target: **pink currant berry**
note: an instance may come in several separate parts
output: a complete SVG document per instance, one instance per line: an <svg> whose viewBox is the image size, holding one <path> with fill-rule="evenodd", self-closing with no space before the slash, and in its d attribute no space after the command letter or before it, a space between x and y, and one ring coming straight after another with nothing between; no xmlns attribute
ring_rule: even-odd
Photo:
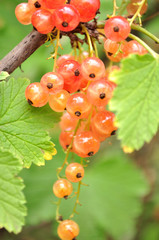
<svg viewBox="0 0 159 240"><path fill-rule="evenodd" d="M106 21L104 29L106 37L111 40L114 41L120 42L126 39L128 36L131 30L129 23L124 17L120 16L116 16L111 18Z"/></svg>

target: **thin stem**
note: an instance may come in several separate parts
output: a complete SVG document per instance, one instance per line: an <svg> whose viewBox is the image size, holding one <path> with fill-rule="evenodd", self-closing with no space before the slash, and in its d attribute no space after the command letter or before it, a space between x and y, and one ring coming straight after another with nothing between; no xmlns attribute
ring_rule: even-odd
<svg viewBox="0 0 159 240"><path fill-rule="evenodd" d="M69 154L72 148L74 138L80 125L81 121L82 120L78 120L78 122L74 131L73 137L71 143L67 149L65 158L63 163L61 167L57 169L57 176L59 180L61 177L59 175L63 169L64 167L68 162L68 160Z"/></svg>
<svg viewBox="0 0 159 240"><path fill-rule="evenodd" d="M80 205L79 199L80 191L82 183L81 180L78 184L77 195L76 196L76 200L73 210L72 215L71 213L70 218L73 218L75 213L78 214L78 212L76 211L78 203Z"/></svg>
<svg viewBox="0 0 159 240"><path fill-rule="evenodd" d="M59 219L60 215L59 211L61 202L62 199L59 199L57 203L56 214L56 221L59 222L60 222Z"/></svg>
<svg viewBox="0 0 159 240"><path fill-rule="evenodd" d="M79 56L78 57L80 63L82 60L82 56L81 58L82 54L82 50L80 42L79 41L77 42L79 51Z"/></svg>
<svg viewBox="0 0 159 240"><path fill-rule="evenodd" d="M140 12L146 0L142 0L139 4L139 6L136 12L132 18L130 20L130 27L138 15L140 18Z"/></svg>
<svg viewBox="0 0 159 240"><path fill-rule="evenodd" d="M116 14L116 10L118 9L117 5L116 0L113 0L113 15L111 16L115 16Z"/></svg>
<svg viewBox="0 0 159 240"><path fill-rule="evenodd" d="M93 46L95 53L95 55L98 59L99 58L98 53L98 51L95 39L93 37L92 39Z"/></svg>
<svg viewBox="0 0 159 240"><path fill-rule="evenodd" d="M75 61L76 59L77 61L77 52L76 43L75 43L73 48L74 50Z"/></svg>
<svg viewBox="0 0 159 240"><path fill-rule="evenodd" d="M131 27L133 30L136 30L143 33L149 37L157 43L159 44L159 38L158 38L147 30L138 25L134 24L132 24Z"/></svg>
<svg viewBox="0 0 159 240"><path fill-rule="evenodd" d="M129 37L134 40L135 40L141 44L146 50L147 48L147 50L154 58L158 58L159 56L156 52L149 47L145 42L136 36L132 34L129 34Z"/></svg>
<svg viewBox="0 0 159 240"><path fill-rule="evenodd" d="M94 107L92 107L92 109L88 117L88 120L86 125L85 126L85 131L90 130L91 119L93 114L93 111Z"/></svg>
<svg viewBox="0 0 159 240"><path fill-rule="evenodd" d="M114 55L113 57L115 57L119 54L117 53L123 53L121 49L122 42L120 42L119 45L119 47L117 51Z"/></svg>
<svg viewBox="0 0 159 240"><path fill-rule="evenodd" d="M122 2L118 10L118 15L121 16L125 10L127 6L130 1L131 0L122 0Z"/></svg>
<svg viewBox="0 0 159 240"><path fill-rule="evenodd" d="M87 29L83 24L82 26L83 30L85 33L86 34L89 47L89 56L92 57L93 57L93 51L94 53L93 49L92 42L89 34Z"/></svg>
<svg viewBox="0 0 159 240"><path fill-rule="evenodd" d="M57 30L56 42L56 46L54 56L54 62L53 73L56 69L57 61L58 50L59 44L60 34L60 30Z"/></svg>

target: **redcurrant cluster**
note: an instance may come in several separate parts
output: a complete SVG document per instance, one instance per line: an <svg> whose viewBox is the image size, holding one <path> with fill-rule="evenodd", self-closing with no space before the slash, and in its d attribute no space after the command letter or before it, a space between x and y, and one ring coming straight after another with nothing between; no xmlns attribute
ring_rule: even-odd
<svg viewBox="0 0 159 240"><path fill-rule="evenodd" d="M59 237L64 240L73 240L79 235L79 229L78 224L71 220L63 220L59 212L59 206L62 198L68 199L73 191L72 183L78 183L78 190L76 193L76 201L73 213L71 219L76 211L76 207L79 202L79 193L84 175L85 158L89 158L98 152L101 142L115 134L117 129L114 123L115 114L107 110L107 105L112 97L116 85L110 81L109 76L110 72L121 69L119 66L110 66L106 69L103 62L99 59L94 36L98 35L97 28L88 28L87 22L95 18L97 11L100 6L100 0L73 0L69 1L61 0L28 0L28 3L19 4L16 9L16 15L19 21L24 24L32 24L40 33L44 34L54 32L56 37L56 44L54 58L54 67L52 72L48 72L41 78L40 82L33 83L28 86L25 92L26 98L29 104L35 107L43 107L48 101L52 110L56 112L64 112L61 118L60 125L62 131L60 135L60 144L66 152L66 156L61 167L57 169L57 173L58 179L53 186L53 192L59 199L58 203L57 220L59 222L58 233ZM128 56L129 54L134 53L141 55L148 52L141 44L134 40L127 42L126 39L129 35L131 30L131 23L134 17L129 20L121 16L112 15L106 22L104 27L106 39L104 45L107 57L114 62L118 62L123 58ZM89 46L89 52L83 51L80 41L75 37L75 56L69 54L61 56L57 60L57 55L60 37L60 32L69 32L75 29L79 25L83 35L85 35L86 42ZM136 11L141 15L147 10L147 4L143 2L140 8L138 7L141 0L131 0L127 7L128 14L135 16ZM81 163L74 162L68 165L68 158L70 151L81 157ZM66 165L65 176L61 178L60 174ZM93 23L96 25L96 19ZM77 55L77 50L78 48L79 54Z"/></svg>
<svg viewBox="0 0 159 240"><path fill-rule="evenodd" d="M32 24L40 33L45 34L50 33L55 27L61 31L65 31L66 32L74 30L80 22L87 22L93 19L96 15L97 10L100 8L100 0L80 0L82 1L74 0L69 1L63 0L28 0L28 3L22 3L17 6L15 10L15 14L19 22L25 25Z"/></svg>

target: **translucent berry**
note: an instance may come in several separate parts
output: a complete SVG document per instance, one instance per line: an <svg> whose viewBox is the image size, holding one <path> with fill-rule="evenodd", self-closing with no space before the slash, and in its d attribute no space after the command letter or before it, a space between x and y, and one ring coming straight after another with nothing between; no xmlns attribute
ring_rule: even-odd
<svg viewBox="0 0 159 240"><path fill-rule="evenodd" d="M41 107L43 106L48 102L49 94L45 92L40 83L38 82L34 82L36 83L32 83L26 88L25 92L25 96L29 104L35 107Z"/></svg>
<svg viewBox="0 0 159 240"><path fill-rule="evenodd" d="M106 54L109 59L114 62L118 62L121 61L121 60L124 56L124 47L126 43L126 41L120 42L121 43L113 41L109 39L107 39L104 44L104 49L106 50Z"/></svg>
<svg viewBox="0 0 159 240"><path fill-rule="evenodd" d="M77 118L73 118L68 112L64 112L63 116L61 118L60 124L60 128L64 131L70 131L74 130L77 124L77 120L78 122Z"/></svg>
<svg viewBox="0 0 159 240"><path fill-rule="evenodd" d="M114 89L111 83L112 82L107 81L103 79L97 81L95 81L90 84L87 90L87 97L90 103L91 103L96 106L101 107L101 106L105 106L112 97L113 91Z"/></svg>
<svg viewBox="0 0 159 240"><path fill-rule="evenodd" d="M73 132L62 131L59 138L60 143L64 150L65 149L66 150L68 148L72 141L73 136Z"/></svg>
<svg viewBox="0 0 159 240"><path fill-rule="evenodd" d="M57 232L58 232L58 237L59 235L60 239L65 240L74 240L79 234L79 227L76 222L75 222L71 220L65 220L63 221L59 224Z"/></svg>
<svg viewBox="0 0 159 240"><path fill-rule="evenodd" d="M147 53L147 50L139 43L135 40L130 40L132 41L127 42L124 47L123 52L124 50L124 55L125 57L129 55L130 54L136 54L143 55Z"/></svg>
<svg viewBox="0 0 159 240"><path fill-rule="evenodd" d="M67 199L70 194L71 194L73 190L73 186L72 185L68 180L64 179L60 179L56 181L53 186L53 193L54 193L56 197L60 198L64 198Z"/></svg>
<svg viewBox="0 0 159 240"><path fill-rule="evenodd" d="M83 158L90 157L94 155L94 154L98 152L100 146L100 142L98 138L97 138L93 132L89 131L83 131L79 133L75 136L73 143L73 149L76 154Z"/></svg>
<svg viewBox="0 0 159 240"><path fill-rule="evenodd" d="M80 83L80 89L82 89L82 90L87 87L87 86L89 82L89 80L83 77L82 76Z"/></svg>
<svg viewBox="0 0 159 240"><path fill-rule="evenodd" d="M79 11L80 17L80 22L87 22L93 19L94 18L95 18L97 10L99 10L100 6L100 0L71 0L71 5L72 5Z"/></svg>
<svg viewBox="0 0 159 240"><path fill-rule="evenodd" d="M70 5L67 4L55 10L52 16L54 24L55 23L56 28L58 29L66 32L74 30L78 25L79 23L79 13L74 6Z"/></svg>
<svg viewBox="0 0 159 240"><path fill-rule="evenodd" d="M106 21L104 29L106 37L111 40L114 41L120 42L126 39L128 36L131 30L129 23L124 17L120 16L116 16L111 18Z"/></svg>
<svg viewBox="0 0 159 240"><path fill-rule="evenodd" d="M47 7L47 8L51 9L55 9L63 5L64 3L65 5L66 0L43 0Z"/></svg>
<svg viewBox="0 0 159 240"><path fill-rule="evenodd" d="M46 92L51 93L51 94L56 93L61 90L62 90L64 85L64 81L63 77L59 73L53 72L49 72L44 75L43 76L41 79L40 83Z"/></svg>
<svg viewBox="0 0 159 240"><path fill-rule="evenodd" d="M49 104L53 111L54 110L56 112L63 112L66 108L66 104L70 95L67 91L63 90L60 91L54 94L51 94L49 97Z"/></svg>
<svg viewBox="0 0 159 240"><path fill-rule="evenodd" d="M22 3L18 5L17 5L15 10L15 14L17 19L20 23L24 25L28 25L32 23L31 22L32 13L29 7L28 3Z"/></svg>
<svg viewBox="0 0 159 240"><path fill-rule="evenodd" d="M70 93L73 93L78 91L79 89L80 91L80 81L76 81L74 82L69 84L65 83L67 84L64 84L64 89Z"/></svg>
<svg viewBox="0 0 159 240"><path fill-rule="evenodd" d="M92 106L91 104L88 100L85 94L81 93L76 93L72 95L69 98L66 106L67 110L71 116L75 117L80 119L87 118L91 111Z"/></svg>
<svg viewBox="0 0 159 240"><path fill-rule="evenodd" d="M94 133L100 140L100 141L104 141L104 140L112 135L114 135L117 129L114 125L114 117L115 117L114 113L105 110L105 111L98 112L93 118L91 124L91 128Z"/></svg>
<svg viewBox="0 0 159 240"><path fill-rule="evenodd" d="M127 6L127 11L129 15L134 15L137 11L139 7L139 5L137 4L141 3L141 0L131 0L131 1ZM143 15L147 10L148 6L147 2L145 2L142 7L140 11L140 15Z"/></svg>
<svg viewBox="0 0 159 240"><path fill-rule="evenodd" d="M32 10L30 11L34 11L33 12L38 10L42 8L46 8L45 4L44 4L43 0L28 0L28 4L30 9Z"/></svg>
<svg viewBox="0 0 159 240"><path fill-rule="evenodd" d="M54 26L54 24L52 20L52 16L51 12L48 11L43 9L40 9L33 13L32 18L32 24L37 30L39 32L43 34L45 34L49 33L53 30Z"/></svg>
<svg viewBox="0 0 159 240"><path fill-rule="evenodd" d="M81 72L84 78L86 78L88 80L93 81L98 80L104 76L105 72L105 67L103 62L98 58L94 57L91 57L86 59L82 62L81 67Z"/></svg>
<svg viewBox="0 0 159 240"><path fill-rule="evenodd" d="M80 81L81 77L81 66L77 61L73 60L68 60L64 62L60 65L60 66L58 70L58 74L59 73L63 76L64 80L64 83L67 84L73 84L74 82L78 83L76 82Z"/></svg>
<svg viewBox="0 0 159 240"><path fill-rule="evenodd" d="M57 66L60 67L65 61L70 60L75 60L74 57L74 56L67 54L60 56L57 61Z"/></svg>
<svg viewBox="0 0 159 240"><path fill-rule="evenodd" d="M89 53L86 51L84 51L82 52L80 57L83 62L86 58L90 57L89 56Z"/></svg>
<svg viewBox="0 0 159 240"><path fill-rule="evenodd" d="M74 182L78 182L82 180L84 176L84 169L82 165L78 163L72 163L67 166L65 171L66 177L69 181Z"/></svg>

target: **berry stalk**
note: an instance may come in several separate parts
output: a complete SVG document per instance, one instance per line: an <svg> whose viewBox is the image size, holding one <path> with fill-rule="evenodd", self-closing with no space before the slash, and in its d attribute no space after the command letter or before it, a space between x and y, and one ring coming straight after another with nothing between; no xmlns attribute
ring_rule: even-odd
<svg viewBox="0 0 159 240"><path fill-rule="evenodd" d="M153 48L151 48L142 40L138 37L132 34L129 34L129 37L134 40L135 40L143 46L153 57L157 59L158 57L159 59L159 54L158 54L153 50L151 49Z"/></svg>
<svg viewBox="0 0 159 240"><path fill-rule="evenodd" d="M93 53L94 53L91 39L87 29L84 24L83 26L82 24L82 28L85 33L86 34L89 47L89 56L92 57L93 57Z"/></svg>
<svg viewBox="0 0 159 240"><path fill-rule="evenodd" d="M76 127L74 131L73 137L71 143L66 151L66 155L63 163L61 167L57 169L57 176L59 180L61 178L59 174L60 174L64 167L68 162L68 160L69 154L73 145L73 141L79 127L81 123L81 120L78 120Z"/></svg>
<svg viewBox="0 0 159 240"><path fill-rule="evenodd" d="M132 24L131 27L131 29L136 30L146 35L156 42L157 43L159 44L159 38L158 38L154 35L144 28L138 25L134 24Z"/></svg>
<svg viewBox="0 0 159 240"><path fill-rule="evenodd" d="M139 4L139 6L136 12L132 18L130 20L130 27L136 18L137 17L139 17L139 22L140 20L140 16L141 18L140 12L146 0L142 0ZM140 24L141 26L141 21Z"/></svg>

